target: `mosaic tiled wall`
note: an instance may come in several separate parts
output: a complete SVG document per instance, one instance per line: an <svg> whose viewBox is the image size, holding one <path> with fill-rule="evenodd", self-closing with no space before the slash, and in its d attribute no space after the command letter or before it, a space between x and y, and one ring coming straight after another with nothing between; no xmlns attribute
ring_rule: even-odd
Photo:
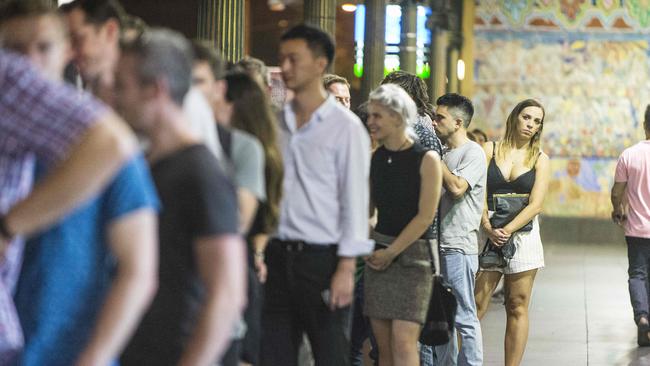
<svg viewBox="0 0 650 366"><path fill-rule="evenodd" d="M507 115L518 101L531 97L541 100L546 109L543 148L552 158L553 177L544 213L555 216L608 217L610 212L609 195L616 158L624 148L643 138L642 123L644 107L650 102L650 46L650 1L563 0L531 1L488 0L477 1L475 27L475 87L476 121L493 139L501 135Z"/></svg>

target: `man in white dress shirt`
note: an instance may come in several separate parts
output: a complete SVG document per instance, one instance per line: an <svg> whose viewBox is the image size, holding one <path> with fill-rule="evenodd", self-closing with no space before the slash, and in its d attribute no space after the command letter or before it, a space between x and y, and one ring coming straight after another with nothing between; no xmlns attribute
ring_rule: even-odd
<svg viewBox="0 0 650 366"><path fill-rule="evenodd" d="M374 243L368 239L368 183L370 159L370 140L360 120L325 91L321 79L334 56L334 45L329 35L317 28L299 24L284 34L280 44L279 58L284 82L295 94L295 98L285 106L279 119L280 142L284 161L283 197L278 230L266 251L268 271L263 319L262 366L297 365L297 355L303 332L308 335L316 366L349 365L348 317L353 294L356 257L370 253Z"/></svg>

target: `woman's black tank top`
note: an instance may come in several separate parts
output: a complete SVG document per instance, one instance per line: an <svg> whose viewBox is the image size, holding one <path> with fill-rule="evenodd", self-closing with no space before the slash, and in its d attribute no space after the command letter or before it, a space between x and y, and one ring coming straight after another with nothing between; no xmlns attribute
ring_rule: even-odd
<svg viewBox="0 0 650 366"><path fill-rule="evenodd" d="M377 149L372 157L370 177L372 198L377 208L378 218L375 230L383 235L397 236L418 213L421 183L420 170L422 158L429 151L416 142L410 148L400 151L390 151L382 146ZM429 239L433 238L433 226L430 226L420 238Z"/></svg>
<svg viewBox="0 0 650 366"><path fill-rule="evenodd" d="M487 176L487 201L489 210L494 210L492 198L494 194L516 193L521 194L530 194L535 182L535 163L532 169L518 176L517 178L510 182L506 180L496 163L495 156L496 145L493 141L493 153L488 167Z"/></svg>

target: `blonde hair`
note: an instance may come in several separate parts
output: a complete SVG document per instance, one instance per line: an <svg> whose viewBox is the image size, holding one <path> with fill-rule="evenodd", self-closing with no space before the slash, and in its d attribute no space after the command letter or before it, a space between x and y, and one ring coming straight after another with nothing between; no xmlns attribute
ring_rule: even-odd
<svg viewBox="0 0 650 366"><path fill-rule="evenodd" d="M399 86L392 84L383 84L370 93L368 102L375 102L385 107L400 116L408 129L416 122L417 116L417 108L415 103L406 91Z"/></svg>
<svg viewBox="0 0 650 366"><path fill-rule="evenodd" d="M531 169L541 151L541 136L543 129L543 124L545 116L545 111L541 103L533 99L526 99L516 105L509 115L506 122L506 130L504 138L499 144L497 154L500 158L504 158L507 153L515 147L515 140L518 118L521 112L528 107L537 107L541 109L543 114L541 124L539 129L531 139L527 147L527 152L524 164Z"/></svg>

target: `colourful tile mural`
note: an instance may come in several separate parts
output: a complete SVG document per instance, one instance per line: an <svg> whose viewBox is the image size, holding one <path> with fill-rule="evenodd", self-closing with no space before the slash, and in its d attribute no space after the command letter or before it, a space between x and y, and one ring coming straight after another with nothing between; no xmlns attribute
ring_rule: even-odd
<svg viewBox="0 0 650 366"><path fill-rule="evenodd" d="M547 113L544 129L543 149L552 157L553 177L544 213L554 216L609 217L610 207L609 196L616 159L622 150L643 138L642 124L644 107L650 102L650 47L648 43L650 32L650 1L563 0L531 1L488 0L477 1L474 52L476 123L494 139L501 135L507 115L517 102L532 97L542 101Z"/></svg>

